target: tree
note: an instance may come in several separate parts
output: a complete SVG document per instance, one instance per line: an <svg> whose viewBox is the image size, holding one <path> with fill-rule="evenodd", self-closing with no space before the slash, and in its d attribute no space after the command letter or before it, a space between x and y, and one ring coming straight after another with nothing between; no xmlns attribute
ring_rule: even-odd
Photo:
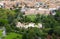
<svg viewBox="0 0 60 39"><path fill-rule="evenodd" d="M60 24L60 11L58 9L56 12L56 15L54 16L55 20L59 22Z"/></svg>
<svg viewBox="0 0 60 39"><path fill-rule="evenodd" d="M6 26L4 25L8 24L8 20L6 19L0 19L0 26Z"/></svg>
<svg viewBox="0 0 60 39"><path fill-rule="evenodd" d="M40 39L38 38L45 39L46 38L44 32L38 28L33 28L32 27L28 28L28 29L23 35L23 39Z"/></svg>
<svg viewBox="0 0 60 39"><path fill-rule="evenodd" d="M36 17L36 23L40 23L41 22L41 18L40 14L37 14Z"/></svg>

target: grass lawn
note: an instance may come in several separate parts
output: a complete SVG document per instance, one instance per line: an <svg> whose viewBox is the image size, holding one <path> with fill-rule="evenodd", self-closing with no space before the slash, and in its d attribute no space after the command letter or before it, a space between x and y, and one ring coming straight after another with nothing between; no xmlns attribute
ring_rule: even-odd
<svg viewBox="0 0 60 39"><path fill-rule="evenodd" d="M5 39L22 39L22 35L15 33L8 33L10 34L6 35Z"/></svg>
<svg viewBox="0 0 60 39"><path fill-rule="evenodd" d="M0 30L0 38L2 35L3 30Z"/></svg>

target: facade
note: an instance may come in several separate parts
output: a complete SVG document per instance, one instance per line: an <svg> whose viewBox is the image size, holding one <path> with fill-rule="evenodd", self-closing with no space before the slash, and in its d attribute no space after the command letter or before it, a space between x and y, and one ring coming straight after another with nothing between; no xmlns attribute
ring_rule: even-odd
<svg viewBox="0 0 60 39"><path fill-rule="evenodd" d="M42 14L46 15L50 14L50 10L41 8L37 9L39 10L35 9L32 9L25 11L25 15L37 14Z"/></svg>
<svg viewBox="0 0 60 39"><path fill-rule="evenodd" d="M0 7L2 8L11 9L12 8L13 9L15 7L21 7L23 12L26 14L24 15L33 14L39 14L37 13L42 14L46 14L46 15L50 14L50 9L56 8L56 10L59 5L60 7L60 0L0 0ZM26 8L27 6L27 10Z"/></svg>
<svg viewBox="0 0 60 39"><path fill-rule="evenodd" d="M25 5L29 7L34 7L37 1L39 4L39 2L43 3L50 8L54 8L55 7L60 6L60 0L0 0L0 2L1 2L5 4L5 8L10 8L14 6L20 5L24 6L22 5Z"/></svg>

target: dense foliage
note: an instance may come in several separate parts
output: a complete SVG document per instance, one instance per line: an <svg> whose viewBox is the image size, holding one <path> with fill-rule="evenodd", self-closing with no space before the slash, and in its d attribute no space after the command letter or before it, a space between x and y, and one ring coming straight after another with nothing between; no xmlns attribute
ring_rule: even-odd
<svg viewBox="0 0 60 39"><path fill-rule="evenodd" d="M56 11L56 15L53 16L53 15L48 15L48 16L45 16L45 15L40 15L40 14L37 14L37 15L30 15L28 16L28 15L25 16L24 14L20 12L20 9L16 9L16 10L0 9L0 27L4 26L6 28L6 31L8 35L8 33L10 33L10 32L18 33L19 35L22 35L22 37L21 38L18 38L18 39L21 39L22 38L22 39L39 39L39 38L45 39L48 35L51 35L53 39L56 38L54 36L58 37L57 36L60 37L60 31L59 30L60 30L60 11L58 10ZM34 23L42 23L44 28L40 29L39 28L32 28L32 27L31 28L25 29L24 28L17 28L16 25L17 22L21 22L21 23L29 23L29 22L34 22ZM15 39L15 38L14 39ZM17 38L16 39L17 39Z"/></svg>

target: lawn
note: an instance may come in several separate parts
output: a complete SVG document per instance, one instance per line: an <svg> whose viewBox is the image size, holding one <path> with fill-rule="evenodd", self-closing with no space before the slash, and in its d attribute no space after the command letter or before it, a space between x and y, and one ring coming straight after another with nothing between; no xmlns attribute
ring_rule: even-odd
<svg viewBox="0 0 60 39"><path fill-rule="evenodd" d="M0 38L2 36L2 32L4 31L0 30Z"/></svg>
<svg viewBox="0 0 60 39"><path fill-rule="evenodd" d="M6 35L5 39L22 39L22 35L15 33L8 33L10 34Z"/></svg>

